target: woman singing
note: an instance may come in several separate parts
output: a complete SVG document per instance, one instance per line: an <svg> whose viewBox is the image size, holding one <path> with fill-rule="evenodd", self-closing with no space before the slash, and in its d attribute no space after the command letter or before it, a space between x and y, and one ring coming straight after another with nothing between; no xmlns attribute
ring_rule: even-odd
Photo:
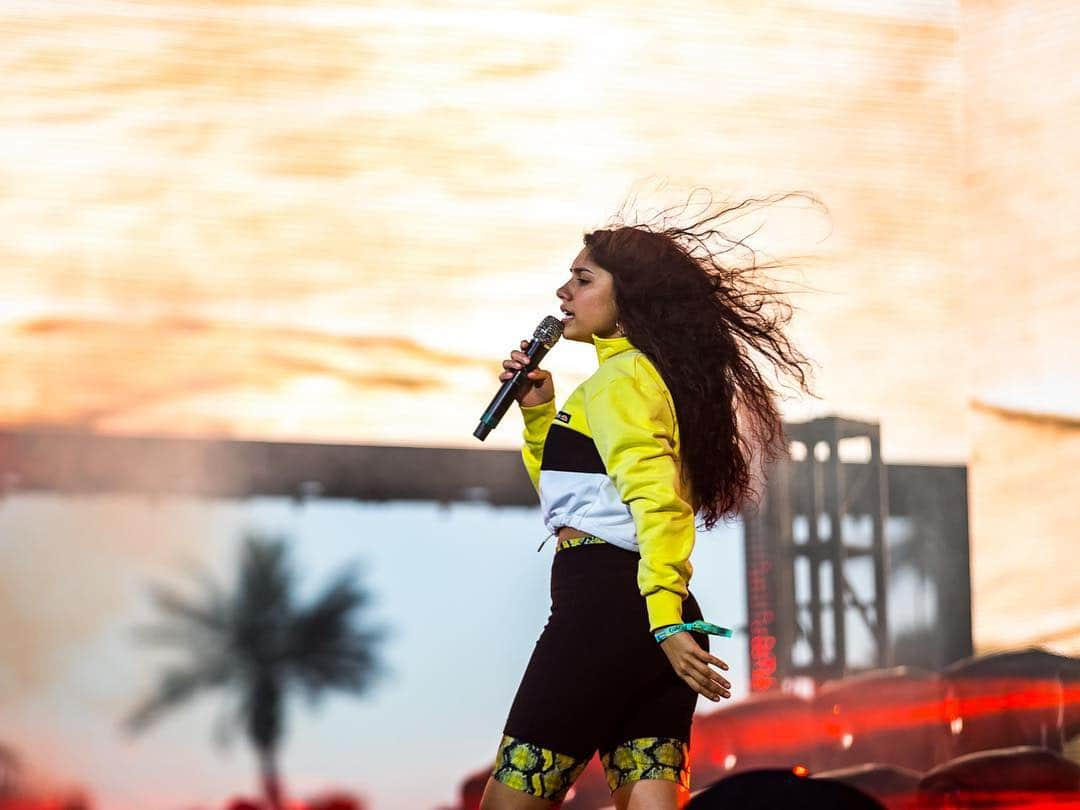
<svg viewBox="0 0 1080 810"><path fill-rule="evenodd" d="M757 266L734 268L721 265L707 248L708 239L721 233L694 229L755 202L747 201L681 229L626 226L588 232L566 282L555 291L565 315L563 338L594 345L599 368L556 409L551 373L535 367L517 397L524 421L523 462L539 495L544 524L557 539L551 574L551 611L514 698L481 803L482 810L527 810L557 806L598 749L617 810L682 808L690 793L689 750L692 717L699 693L714 701L731 697L726 662L710 654L708 634L728 632L706 622L689 586L696 513L702 513L706 530L751 500L753 452L770 461L786 454L786 440L773 392L750 357L754 352L807 388L803 357L783 335L792 310L776 293L750 279ZM505 380L528 363L527 354L512 350L498 379Z"/></svg>

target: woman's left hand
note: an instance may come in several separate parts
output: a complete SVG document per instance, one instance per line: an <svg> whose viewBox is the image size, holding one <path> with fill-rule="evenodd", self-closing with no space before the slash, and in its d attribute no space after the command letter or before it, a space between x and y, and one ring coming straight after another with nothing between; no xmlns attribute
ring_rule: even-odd
<svg viewBox="0 0 1080 810"><path fill-rule="evenodd" d="M697 692L712 700L717 701L722 697L730 698L730 682L708 665L712 663L724 670L728 670L728 665L700 647L689 631L681 631L670 636L663 640L660 645L676 673Z"/></svg>

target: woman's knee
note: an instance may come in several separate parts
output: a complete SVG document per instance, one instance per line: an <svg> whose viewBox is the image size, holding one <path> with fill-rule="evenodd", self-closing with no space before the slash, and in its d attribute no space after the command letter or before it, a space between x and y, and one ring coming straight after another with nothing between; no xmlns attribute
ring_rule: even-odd
<svg viewBox="0 0 1080 810"><path fill-rule="evenodd" d="M547 810L556 806L556 802L535 796L510 787L494 779L489 777L480 801L479 810Z"/></svg>
<svg viewBox="0 0 1080 810"><path fill-rule="evenodd" d="M623 785L612 794L616 810L679 810L689 801L691 791L678 782L662 779L643 779L629 782Z"/></svg>

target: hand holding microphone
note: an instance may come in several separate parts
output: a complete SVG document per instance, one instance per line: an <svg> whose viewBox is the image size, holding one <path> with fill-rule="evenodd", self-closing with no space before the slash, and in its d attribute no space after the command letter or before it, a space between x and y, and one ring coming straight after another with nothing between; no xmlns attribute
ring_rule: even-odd
<svg viewBox="0 0 1080 810"><path fill-rule="evenodd" d="M528 407L545 403L554 398L554 387L551 372L535 367L526 373L530 384L521 386L516 390L515 397L520 407ZM499 375L499 379L505 381L511 378L517 369L529 367L530 359L523 350L528 346L528 341L522 339L521 344L522 351L512 351L509 359L502 361L504 371Z"/></svg>
<svg viewBox="0 0 1080 810"><path fill-rule="evenodd" d="M557 318L547 315L536 329L531 341L521 341L523 351L512 352L509 359L503 361L504 371L500 374L503 384L481 417L480 422L473 435L482 441L491 430L495 428L513 401L518 401L522 407L541 404L554 398L554 388L550 373L536 367L562 335L563 323Z"/></svg>

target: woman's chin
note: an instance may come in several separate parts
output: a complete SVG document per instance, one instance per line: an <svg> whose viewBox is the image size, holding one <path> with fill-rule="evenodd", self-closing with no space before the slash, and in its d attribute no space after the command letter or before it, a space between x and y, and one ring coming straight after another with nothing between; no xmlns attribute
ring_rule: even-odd
<svg viewBox="0 0 1080 810"><path fill-rule="evenodd" d="M593 343L592 334L587 328L580 326L575 318L564 322L564 326L562 336L564 339L577 341L587 343Z"/></svg>

